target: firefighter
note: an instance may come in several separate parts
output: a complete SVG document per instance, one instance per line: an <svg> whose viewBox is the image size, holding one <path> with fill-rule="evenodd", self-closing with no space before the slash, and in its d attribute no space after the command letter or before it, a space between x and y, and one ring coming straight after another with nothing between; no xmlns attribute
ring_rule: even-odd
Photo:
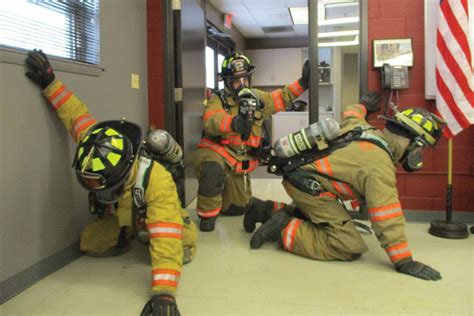
<svg viewBox="0 0 474 316"><path fill-rule="evenodd" d="M185 210L181 208L175 184L169 172L159 162L151 161L144 169L139 151L141 140L141 131L138 125L124 121L111 121L97 122L89 112L87 106L60 81L56 77L46 55L40 50L29 51L26 61L27 69L26 76L41 87L44 95L74 140L78 144L73 165L79 182L89 193L92 209L98 206L103 210L98 219L88 224L82 232L80 238L80 249L88 255L99 257L122 255L129 249L134 230L140 221L134 211L136 195L131 192L138 188L145 189L138 185L145 173L148 181L143 197L147 207L141 222L148 231L148 239L152 270L151 300L144 307L142 315L179 315L175 297L183 264L192 260L196 252L197 229Z"/></svg>
<svg viewBox="0 0 474 316"><path fill-rule="evenodd" d="M442 119L421 108L408 108L400 111L396 110L394 116L381 118L386 119L385 127L382 131L370 126L365 119L368 114L378 111L379 95L370 91L358 104L347 106L344 110L341 125L341 135L352 135L356 129L365 132L329 154L284 175L283 186L303 216L298 218L294 216L294 207L285 207L282 211L271 214L254 212L246 215L247 226L254 229L257 222L264 222L253 235L250 242L251 248L260 248L265 242L278 240L283 249L291 253L317 260L338 260L349 261L357 259L368 250L349 214L339 201L353 200L366 205L373 230L382 247L395 267L396 271L427 280L441 280L440 273L427 265L413 260L405 232L405 220L398 196L396 184L396 166L399 162L407 172L419 170L423 166L422 157L423 150L428 146L434 147L441 135L441 131L444 126Z"/></svg>
<svg viewBox="0 0 474 316"><path fill-rule="evenodd" d="M263 141L264 120L276 112L283 111L308 88L309 80L309 63L305 62L302 73L302 77L281 89L277 89L270 93L255 89L251 89L251 80L255 67L245 55L237 52L229 55L223 60L219 79L224 81L225 89L216 91L205 103L203 118L203 132L195 158L195 169L199 184L197 206L197 213L200 218L199 230L207 232L214 230L217 217L221 214L231 216L242 215L249 206L251 198L251 187L249 174L258 166L258 157L257 153Z"/></svg>

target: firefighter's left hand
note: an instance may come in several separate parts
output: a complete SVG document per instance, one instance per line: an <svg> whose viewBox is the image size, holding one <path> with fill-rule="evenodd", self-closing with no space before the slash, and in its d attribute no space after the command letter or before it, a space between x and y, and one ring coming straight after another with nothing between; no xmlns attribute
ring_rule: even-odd
<svg viewBox="0 0 474 316"><path fill-rule="evenodd" d="M46 55L40 50L35 49L28 52L28 56L25 61L28 69L25 75L34 82L44 89L55 79L55 75L48 59Z"/></svg>
<svg viewBox="0 0 474 316"><path fill-rule="evenodd" d="M146 303L140 315L143 316L180 316L180 314L174 297L169 295L163 294L158 295L153 295L151 299Z"/></svg>
<svg viewBox="0 0 474 316"><path fill-rule="evenodd" d="M441 274L436 270L422 263L413 260L396 265L396 271L402 273L426 280L431 280L436 281L441 279Z"/></svg>
<svg viewBox="0 0 474 316"><path fill-rule="evenodd" d="M367 114L370 114L376 112L380 109L380 104L379 106L380 100L380 96L377 92L373 91L369 91L363 96L361 98L359 102L365 106L367 110Z"/></svg>

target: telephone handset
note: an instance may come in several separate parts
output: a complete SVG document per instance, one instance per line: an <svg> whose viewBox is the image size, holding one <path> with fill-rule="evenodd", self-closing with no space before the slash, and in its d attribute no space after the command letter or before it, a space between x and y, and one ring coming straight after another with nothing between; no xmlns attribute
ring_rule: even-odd
<svg viewBox="0 0 474 316"><path fill-rule="evenodd" d="M405 89L409 88L409 84L408 67L406 66L392 66L388 64L383 64L383 67L381 68L382 78L382 88L396 90L401 89Z"/></svg>

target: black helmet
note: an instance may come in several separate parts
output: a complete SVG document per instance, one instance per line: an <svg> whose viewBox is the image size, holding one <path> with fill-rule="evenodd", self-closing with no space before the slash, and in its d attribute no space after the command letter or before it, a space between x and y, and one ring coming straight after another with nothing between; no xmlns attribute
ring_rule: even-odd
<svg viewBox="0 0 474 316"><path fill-rule="evenodd" d="M251 64L249 59L244 55L240 53L235 52L225 58L222 63L221 67L221 71L219 75L219 80L223 80L225 85L231 92L236 99L240 91L244 88L251 88L251 80L252 74L255 70L255 66ZM245 81L247 78L247 84L242 84L242 86L236 89L231 82L238 80Z"/></svg>
<svg viewBox="0 0 474 316"><path fill-rule="evenodd" d="M244 55L238 52L235 52L224 59L221 65L221 71L220 76L223 78L220 80L233 79L249 76L255 71L255 66L251 64L250 60Z"/></svg>
<svg viewBox="0 0 474 316"><path fill-rule="evenodd" d="M136 124L124 121L104 121L92 127L78 145L76 150L75 157L73 164L79 182L86 190L94 192L97 196L97 201L105 203L113 203L119 198L123 191L124 185L127 179L140 145L142 136L140 127Z"/></svg>
<svg viewBox="0 0 474 316"><path fill-rule="evenodd" d="M417 138L425 144L434 147L441 136L442 130L446 124L443 119L428 111L422 108L413 107L415 108L408 108L401 111L396 111L394 117L382 116L379 117L387 120L386 125L387 129L394 133L408 138L411 140Z"/></svg>
<svg viewBox="0 0 474 316"><path fill-rule="evenodd" d="M392 133L397 134L410 139L410 141L400 160L405 171L410 172L416 171L423 168L423 155L424 149L427 145L434 147L441 136L445 123L443 119L424 109L420 108L409 108L400 112L396 110L394 117L380 116L387 120L386 127Z"/></svg>

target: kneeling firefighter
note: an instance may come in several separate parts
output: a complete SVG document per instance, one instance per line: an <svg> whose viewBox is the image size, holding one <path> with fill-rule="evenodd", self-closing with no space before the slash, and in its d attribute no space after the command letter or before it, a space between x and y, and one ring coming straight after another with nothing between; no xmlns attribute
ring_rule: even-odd
<svg viewBox="0 0 474 316"><path fill-rule="evenodd" d="M336 121L324 121L316 123L305 129L277 141L269 165L269 172L284 175L283 185L303 216L295 217L295 207L286 207L281 211L272 214L254 213L246 215L247 226L254 228L256 222L264 223L253 235L250 242L251 248L260 248L266 241L279 241L284 250L302 256L319 260L356 260L368 249L341 201L347 200L366 205L373 230L382 247L395 267L396 271L427 280L438 280L442 278L438 271L413 259L405 233L405 220L398 196L396 184L396 167L399 162L407 172L422 169L422 152L428 146L435 147L445 123L442 119L424 109L418 108L395 109L394 116L381 116L386 120L385 129L379 131L366 122L366 116L379 110L379 95L370 91L356 104L345 107L340 127Z"/></svg>
<svg viewBox="0 0 474 316"><path fill-rule="evenodd" d="M80 247L86 254L99 257L121 255L129 249L131 239L135 236L149 245L152 268L152 297L143 309L142 315L179 315L175 297L183 264L192 260L196 252L197 230L189 215L181 206L172 176L158 160L166 160L171 164L179 164L179 149L174 145L165 152L155 149L164 147L158 144L157 131L150 133L146 139L145 146L140 146L142 142L141 128L136 124L124 121L111 121L97 122L89 112L86 105L57 79L46 55L40 50L29 51L26 61L27 69L26 76L41 87L45 96L73 138L78 143L73 164L79 182L89 192L90 208L91 213L99 215L97 219L86 226L80 237Z"/></svg>
<svg viewBox="0 0 474 316"><path fill-rule="evenodd" d="M255 68L247 57L240 53L233 53L223 60L219 77L224 81L225 89L216 91L205 103L203 118L203 134L195 158L195 169L199 184L197 206L197 213L200 218L200 231L214 231L216 220L219 215L242 215L249 206L252 194L249 174L257 167L259 158L258 153L264 138L264 121L276 112L283 111L298 97L307 89L309 80L309 62L304 64L301 78L281 89L276 90L270 93L255 89L251 89L251 78ZM256 199L257 203L262 201Z"/></svg>

